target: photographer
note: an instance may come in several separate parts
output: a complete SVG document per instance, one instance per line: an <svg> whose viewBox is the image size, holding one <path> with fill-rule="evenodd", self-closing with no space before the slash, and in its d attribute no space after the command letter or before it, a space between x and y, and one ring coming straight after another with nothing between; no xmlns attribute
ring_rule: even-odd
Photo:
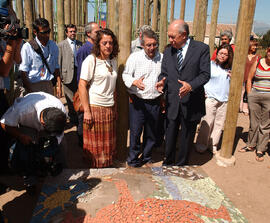
<svg viewBox="0 0 270 223"><path fill-rule="evenodd" d="M16 20L16 16L13 10L9 8L3 8L8 5L8 1L0 1L0 118L5 113L9 106L6 97L4 90L5 86L4 85L4 77L8 77L10 71L14 63L20 63L21 61L20 50L20 46L22 42L22 38L17 38L17 31L16 27L11 24L11 20ZM5 132L0 128L0 138L1 142L0 159L0 173L7 173L9 168L8 167L8 148L10 141ZM12 15L13 19L9 16Z"/></svg>
<svg viewBox="0 0 270 223"><path fill-rule="evenodd" d="M25 152L34 145L38 145L40 138L45 137L56 137L59 145L63 137L64 127L65 127L67 114L63 104L60 100L53 96L47 93L41 92L36 92L25 95L25 97L17 98L14 103L7 111L2 117L0 121L3 129L17 140L17 145L21 146L18 148L25 148ZM26 186L28 186L26 182Z"/></svg>

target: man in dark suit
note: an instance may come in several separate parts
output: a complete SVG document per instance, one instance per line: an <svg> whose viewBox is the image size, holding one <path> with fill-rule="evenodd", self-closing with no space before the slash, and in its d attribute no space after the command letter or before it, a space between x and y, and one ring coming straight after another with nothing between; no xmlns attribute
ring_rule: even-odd
<svg viewBox="0 0 270 223"><path fill-rule="evenodd" d="M156 85L158 91L166 93L166 103L167 121L165 143L165 159L162 165L174 165L181 166L187 164L189 150L195 134L196 126L199 122L201 117L205 115L205 95L203 85L210 79L210 62L209 47L204 43L192 40L188 38L189 32L189 26L182 20L175 20L170 25L168 29L168 34L170 45L165 51L162 63L161 73L159 77L159 81ZM180 124L181 126L180 142L181 142L179 153L176 153L176 141Z"/></svg>
<svg viewBox="0 0 270 223"><path fill-rule="evenodd" d="M76 39L76 34L77 30L75 25L71 24L70 24L65 27L65 31L67 38L59 43L58 45L59 51L59 57L58 57L60 69L60 74L63 81L64 87L64 91L67 102L69 113L70 121L74 123L75 124L77 124L77 114L74 109L73 106L73 99L72 101L73 96L77 89L78 84L77 83L77 67L76 54L80 46L81 48L82 44L83 43L77 40Z"/></svg>

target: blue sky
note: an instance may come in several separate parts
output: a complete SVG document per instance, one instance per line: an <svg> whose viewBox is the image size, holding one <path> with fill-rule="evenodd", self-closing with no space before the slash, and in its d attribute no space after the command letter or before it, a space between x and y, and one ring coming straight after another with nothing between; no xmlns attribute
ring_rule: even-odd
<svg viewBox="0 0 270 223"><path fill-rule="evenodd" d="M239 5L240 4L240 0L220 0L219 14L218 19L218 23L236 23ZM266 23L270 25L270 18L269 14L270 6L270 0L257 0L254 20ZM186 0L185 20L187 21L191 21L193 20L194 10L196 0ZM179 18L180 10L180 0L175 0L175 18ZM212 0L208 0L208 21L210 21L211 16ZM92 21L94 17L93 16L93 11L94 11L93 7L89 5L89 21ZM168 1L170 5L170 0L168 0ZM169 14L168 17L169 19Z"/></svg>

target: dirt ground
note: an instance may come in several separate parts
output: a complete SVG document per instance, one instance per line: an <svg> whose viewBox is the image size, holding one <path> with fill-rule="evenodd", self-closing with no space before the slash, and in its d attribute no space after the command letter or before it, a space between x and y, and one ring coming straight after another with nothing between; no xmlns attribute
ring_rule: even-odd
<svg viewBox="0 0 270 223"><path fill-rule="evenodd" d="M219 167L216 163L216 159L208 152L202 155L197 153L192 149L190 156L190 165L200 165L205 172L210 176L229 198L235 206L239 209L249 222L254 223L265 223L269 222L270 215L269 211L270 205L270 161L269 154L266 154L264 162L259 163L255 159L255 155L253 152L247 153L239 153L237 150L245 145L249 123L247 115L239 114L236 137L235 142L236 146L234 155L236 159L236 164L232 167ZM0 182L10 185L11 190L5 193L0 196L0 207L9 219L11 223L26 223L30 221L38 196L28 196L22 186L22 179L16 176L6 177L1 176ZM64 156L67 164L67 168L76 169L87 168L88 165L82 157L82 152L78 145L75 129L75 127L69 126L65 132L65 137L63 143ZM163 149L162 147L157 149L154 153L155 166L161 165L161 161ZM119 166L125 166L125 162L118 162ZM42 187L42 180L38 185Z"/></svg>

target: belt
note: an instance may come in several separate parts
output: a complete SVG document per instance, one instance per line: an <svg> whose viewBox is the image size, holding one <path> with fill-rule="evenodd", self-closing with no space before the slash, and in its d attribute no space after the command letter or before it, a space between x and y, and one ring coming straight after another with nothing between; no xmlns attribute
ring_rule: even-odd
<svg viewBox="0 0 270 223"><path fill-rule="evenodd" d="M131 103L135 100L140 100L146 103L156 103L158 102L159 104L160 100L160 96L156 97L158 98L152 99L146 99L140 98L137 96L133 94L130 94L129 97L129 99Z"/></svg>

